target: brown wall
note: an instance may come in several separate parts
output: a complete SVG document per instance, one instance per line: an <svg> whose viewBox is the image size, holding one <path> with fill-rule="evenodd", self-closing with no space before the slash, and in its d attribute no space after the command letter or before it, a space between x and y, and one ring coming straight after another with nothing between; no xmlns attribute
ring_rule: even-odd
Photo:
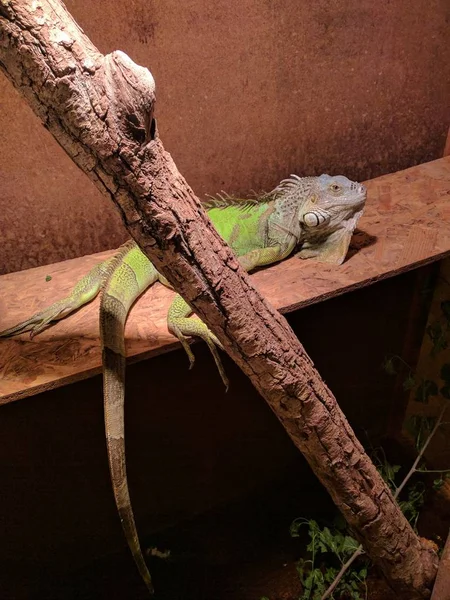
<svg viewBox="0 0 450 600"><path fill-rule="evenodd" d="M166 146L197 193L268 189L289 173L342 172L361 180L441 156L449 123L448 102L450 91L450 46L448 42L449 0L319 0L312 2L289 0L242 0L238 2L119 0L66 0L69 10L103 53L122 48L137 62L150 68L157 81L159 129ZM0 235L0 272L19 270L117 246L127 236L113 208L67 158L2 75L0 79Z"/></svg>

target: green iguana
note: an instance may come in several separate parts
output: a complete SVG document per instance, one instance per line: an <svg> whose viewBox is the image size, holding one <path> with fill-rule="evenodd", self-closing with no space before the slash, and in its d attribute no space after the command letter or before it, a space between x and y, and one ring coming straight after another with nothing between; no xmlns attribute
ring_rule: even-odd
<svg viewBox="0 0 450 600"><path fill-rule="evenodd" d="M224 194L206 202L205 207L216 230L231 247L246 271L283 260L297 249L301 258L314 257L322 261L340 264L345 258L353 231L364 207L366 196L365 187L342 176L300 177L293 175L280 183L272 192L251 200L239 200ZM140 573L151 593L153 589L151 578L141 551L130 500L126 474L124 432L124 402L125 354L124 329L128 313L135 300L150 286L157 281L171 287L134 242L130 241L122 246L112 258L96 266L78 282L69 296L14 327L0 333L0 337L12 336L30 331L33 336L92 300L102 291L100 310L100 331L103 356L105 426L112 486L124 533ZM173 301L168 312L168 328L180 341L188 356L192 367L194 358L186 336L198 336L206 342L212 353L224 383L228 384L216 347L222 347L215 335L197 318L189 318L193 311L178 294Z"/></svg>

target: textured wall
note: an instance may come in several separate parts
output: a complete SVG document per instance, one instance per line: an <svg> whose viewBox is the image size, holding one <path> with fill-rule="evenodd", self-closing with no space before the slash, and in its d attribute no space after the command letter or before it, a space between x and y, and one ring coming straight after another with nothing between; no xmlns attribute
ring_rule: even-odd
<svg viewBox="0 0 450 600"><path fill-rule="evenodd" d="M243 0L234 2L127 0L66 0L69 9L96 45L105 53L118 48L152 70L157 82L159 127L164 143L197 193L267 189L289 173L343 172L361 180L441 156L449 123L448 100L450 93L450 46L448 42L449 0L379 0L318 0L314 3L294 0ZM2 75L0 79L0 214L0 272L17 270L114 247L126 237L114 209L68 159Z"/></svg>

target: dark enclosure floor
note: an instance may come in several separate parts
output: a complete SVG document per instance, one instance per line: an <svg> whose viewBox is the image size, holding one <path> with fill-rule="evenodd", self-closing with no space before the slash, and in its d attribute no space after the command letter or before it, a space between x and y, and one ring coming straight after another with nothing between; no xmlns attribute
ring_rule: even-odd
<svg viewBox="0 0 450 600"><path fill-rule="evenodd" d="M170 549L172 556L167 560L152 558L150 564L156 589L154 600L260 600L264 597L270 600L297 600L301 594L301 588L295 566L307 543L306 537L293 539L289 534L289 526L293 519L300 516L327 520L336 512L327 495L312 476L295 480L287 473L277 484L268 489L261 489L247 499L207 513L144 541L144 547L156 547L161 551ZM128 599L147 600L149 596L140 580L128 551L124 549L123 553L100 560L79 572L58 579L41 571L34 574L33 592L21 592L19 584L15 593L11 587L8 595L1 597L10 600L123 600ZM372 574L369 581L369 600L393 600L397 598L376 575ZM299 506L308 506L308 513L299 514ZM440 527L434 520L432 528Z"/></svg>
<svg viewBox="0 0 450 600"><path fill-rule="evenodd" d="M260 489L245 499L214 510L154 535L151 539L144 539L143 548L156 547L161 551L171 550L171 557L167 560L154 558L149 561L157 591L153 600L283 600L299 600L301 589L295 564L304 553L307 542L306 529L304 538L292 538L288 532L292 520L299 517L315 518L320 521L331 521L336 512L330 499L311 473L306 473L303 459L299 455L297 468L281 475L279 481L268 488ZM22 573L17 565L8 572L2 568L0 581L9 583L0 595L3 600L148 600L149 596L138 575L128 550L124 546L124 551L118 555L106 557L77 572L59 578L39 568L34 571L28 566ZM440 492L429 494L419 520L419 533L430 539L445 540L450 516L449 496ZM373 571L368 580L368 600L400 600ZM411 460L410 450L394 441L385 440L384 446L390 459L407 466ZM302 477L292 477L293 473L303 473Z"/></svg>

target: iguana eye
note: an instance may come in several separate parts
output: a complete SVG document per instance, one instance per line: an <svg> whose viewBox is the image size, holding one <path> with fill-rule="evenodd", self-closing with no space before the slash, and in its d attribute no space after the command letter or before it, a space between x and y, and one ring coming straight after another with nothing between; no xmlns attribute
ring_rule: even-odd
<svg viewBox="0 0 450 600"><path fill-rule="evenodd" d="M329 187L332 192L336 193L342 190L340 185L336 183L331 183Z"/></svg>

